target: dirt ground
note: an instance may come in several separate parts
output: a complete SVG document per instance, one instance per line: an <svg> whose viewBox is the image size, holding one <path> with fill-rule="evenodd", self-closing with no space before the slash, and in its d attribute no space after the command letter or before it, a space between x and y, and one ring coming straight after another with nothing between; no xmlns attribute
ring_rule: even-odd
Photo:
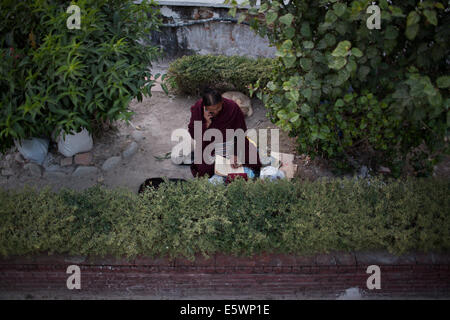
<svg viewBox="0 0 450 320"><path fill-rule="evenodd" d="M48 185L55 191L64 187L78 190L82 190L98 183L111 188L120 187L125 187L137 192L139 186L146 178L155 177L181 178L188 179L193 178L188 166L175 165L170 158L162 159L172 148L178 142L171 142L172 131L178 128L187 128L190 117L190 108L200 97L167 95L160 91L154 91L151 97L144 98L142 102L135 100L130 104L130 108L134 113L129 124L122 121L115 123L115 128L107 130L98 138L94 137L93 162L99 169L105 160L113 156L120 156L123 150L135 140L138 145L138 150L131 158L122 160L116 167L108 171L100 170L96 173L80 177L75 177L70 174L55 176L34 176L19 167L14 171L18 173L3 180L0 186L7 189L21 189L27 185L41 188ZM277 128L266 118L266 110L259 100L253 98L252 102L254 114L246 119L248 128ZM284 132L280 132L280 152L295 153L295 139L291 138ZM298 156L294 161L300 165L306 158ZM57 153L55 145L51 145L49 149L53 154Z"/></svg>
<svg viewBox="0 0 450 320"><path fill-rule="evenodd" d="M34 186L38 188L49 186L55 191L64 188L82 190L98 183L110 188L124 187L136 192L142 182L151 177L160 177L193 179L189 166L182 166L174 164L170 158L163 159L177 143L171 141L172 131L178 128L187 128L190 117L190 108L200 97L194 96L166 95L158 84L152 90L152 96L144 98L142 102L133 99L129 107L134 113L129 124L122 121L114 124L115 128L104 131L100 137L94 137L94 147L91 151L93 158L92 166L98 168L97 172L78 177L71 174L76 169L76 165L66 168L59 168L64 171L57 174L44 174L40 176L33 175L27 170L23 170L24 164L13 161L18 151L11 150L9 157L11 170L15 173L8 176L0 175L0 187L7 189L21 189L27 186ZM280 130L280 152L296 154L294 162L298 167L295 178L314 180L321 177L334 177L324 160L318 158L311 160L307 155L297 154L295 147L295 138L289 137L287 133ZM268 129L277 128L266 116L267 111L260 100L252 98L253 115L246 118L247 129ZM134 141L138 144L138 150L129 158L122 158L119 164L109 171L102 170L102 165L109 157L118 156ZM435 168L435 175L450 177L450 156L443 163ZM170 61L164 60L155 64L152 68L152 74L165 73L169 66ZM49 151L59 160L63 157L57 153L56 143L50 144ZM0 155L0 164L5 157Z"/></svg>

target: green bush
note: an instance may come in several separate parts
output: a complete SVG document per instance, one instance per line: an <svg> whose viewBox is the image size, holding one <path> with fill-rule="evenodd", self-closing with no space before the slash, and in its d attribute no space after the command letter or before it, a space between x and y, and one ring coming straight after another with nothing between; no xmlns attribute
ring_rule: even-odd
<svg viewBox="0 0 450 320"><path fill-rule="evenodd" d="M298 138L299 151L313 155L319 154L336 162L337 167L345 167L349 163L358 168L358 159L375 168L379 165L390 166L397 177L402 171L409 155L418 175L428 175L439 154L449 151L445 140L450 123L450 98L449 94L450 78L448 71L450 17L448 13L448 4L444 2L408 0L398 1L391 5L387 0L377 1L381 14L381 29L368 29L366 23L371 14L366 12L371 0L340 1L336 0L290 0L287 5L280 1L262 1L259 8L254 7L256 1L250 1L250 8L239 17L239 21L247 18L251 26L259 35L268 37L271 44L277 47L277 63L271 80L266 85L259 83L252 88L270 111L272 121ZM236 7L232 7L229 14L236 15Z"/></svg>
<svg viewBox="0 0 450 320"><path fill-rule="evenodd" d="M269 80L273 65L275 59L265 58L254 59L242 56L202 55L192 55L179 58L170 64L167 76L167 81L170 86L177 91L184 94L198 94L204 86L211 86L223 91L236 90L248 94L248 86L258 81L265 84Z"/></svg>
<svg viewBox="0 0 450 320"><path fill-rule="evenodd" d="M398 253L414 251L450 251L450 218L449 181L411 178L405 181L357 180L341 180L309 182L291 182L287 181L267 182L261 181L247 182L239 180L227 186L213 186L205 179L196 179L184 184L164 184L157 190L148 189L142 196L123 189L110 190L97 186L78 192L66 189L56 193L46 190L27 189L20 191L0 191L0 254L4 256L47 253L98 256L109 255L133 257L138 255L153 256L184 256L191 258L198 253L209 255L216 253L250 255L265 252L307 254L333 251L382 250Z"/></svg>
<svg viewBox="0 0 450 320"><path fill-rule="evenodd" d="M32 136L50 136L54 129L61 129L67 132L85 127L90 131L98 124L107 120L129 119L131 112L127 110L129 101L136 97L141 101L143 95L149 95L154 81L144 80L151 77L149 70L151 63L160 53L158 48L149 46L141 41L149 35L151 30L156 30L161 22L155 2L143 1L139 5L130 0L80 0L75 3L81 10L81 29L71 29L67 28L67 21L71 13L65 13L71 1L45 0L22 1L12 0L0 0L0 151L4 151L12 145L14 139L28 138Z"/></svg>

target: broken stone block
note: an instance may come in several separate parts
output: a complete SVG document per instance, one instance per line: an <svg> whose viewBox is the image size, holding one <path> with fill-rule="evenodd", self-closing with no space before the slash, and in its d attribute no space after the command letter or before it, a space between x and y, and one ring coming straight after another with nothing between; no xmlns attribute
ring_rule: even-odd
<svg viewBox="0 0 450 320"><path fill-rule="evenodd" d="M240 108L246 117L249 117L253 114L253 110L251 105L251 101L249 97L242 93L237 91L228 91L230 92L226 92L221 96L224 98L233 100Z"/></svg>
<svg viewBox="0 0 450 320"><path fill-rule="evenodd" d="M21 154L20 153L16 153L15 156L15 161L22 164L26 161L25 160Z"/></svg>
<svg viewBox="0 0 450 320"><path fill-rule="evenodd" d="M4 176L13 176L14 174L13 170L9 168L5 168L1 170L1 175Z"/></svg>
<svg viewBox="0 0 450 320"><path fill-rule="evenodd" d="M368 177L369 175L369 170L367 166L362 166L360 169L360 171L358 177L363 179Z"/></svg>
<svg viewBox="0 0 450 320"><path fill-rule="evenodd" d="M284 172L286 178L289 180L293 178L294 178L295 175L297 171L297 165L292 163L287 163L289 164L285 164L280 167L280 170Z"/></svg>
<svg viewBox="0 0 450 320"><path fill-rule="evenodd" d="M134 155L137 151L138 150L138 146L136 142L133 141L133 142L129 144L127 148L124 150L122 154L123 158L129 158Z"/></svg>
<svg viewBox="0 0 450 320"><path fill-rule="evenodd" d="M42 174L43 169L42 168L40 165L33 163L28 163L24 165L24 169L29 171L32 176L35 176L40 177Z"/></svg>
<svg viewBox="0 0 450 320"><path fill-rule="evenodd" d="M35 138L30 138L32 139L27 139L19 141L17 140L13 140L20 153L26 159L39 164L42 164L46 157L48 152L49 141L47 139Z"/></svg>
<svg viewBox="0 0 450 320"><path fill-rule="evenodd" d="M133 139L137 142L138 142L144 139L145 138L142 132L137 130L135 131L133 131L131 135Z"/></svg>
<svg viewBox="0 0 450 320"><path fill-rule="evenodd" d="M380 166L378 170L379 173L387 174L391 173L391 170L390 169L386 167Z"/></svg>
<svg viewBox="0 0 450 320"><path fill-rule="evenodd" d="M66 174L64 172L58 171L45 171L43 175L44 178L57 179L62 179L66 178Z"/></svg>
<svg viewBox="0 0 450 320"><path fill-rule="evenodd" d="M119 164L121 160L121 157L119 156L114 156L109 158L104 162L102 166L102 170L107 171L113 168Z"/></svg>
<svg viewBox="0 0 450 320"><path fill-rule="evenodd" d="M8 177L0 175L0 186L3 185L7 184L8 182Z"/></svg>
<svg viewBox="0 0 450 320"><path fill-rule="evenodd" d="M67 166L68 166L72 165L73 161L73 157L66 157L61 159L60 164L62 167Z"/></svg>
<svg viewBox="0 0 450 320"><path fill-rule="evenodd" d="M98 173L98 168L97 168L93 166L79 166L72 174L72 176L80 177L81 176L89 175L93 175Z"/></svg>
<svg viewBox="0 0 450 320"><path fill-rule="evenodd" d="M46 167L44 167L45 169L45 171L52 172L54 172L61 171L61 167L58 165L50 165Z"/></svg>
<svg viewBox="0 0 450 320"><path fill-rule="evenodd" d="M82 153L75 155L74 160L76 165L82 165L87 166L91 164L93 159L92 153L88 152L86 153Z"/></svg>
<svg viewBox="0 0 450 320"><path fill-rule="evenodd" d="M3 160L1 161L0 162L0 168L10 168L11 165L10 165L9 161Z"/></svg>

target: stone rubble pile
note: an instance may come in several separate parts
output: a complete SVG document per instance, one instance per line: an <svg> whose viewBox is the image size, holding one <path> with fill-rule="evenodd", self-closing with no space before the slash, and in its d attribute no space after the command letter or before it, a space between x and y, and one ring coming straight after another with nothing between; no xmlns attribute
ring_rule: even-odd
<svg viewBox="0 0 450 320"><path fill-rule="evenodd" d="M11 176L20 177L39 177L53 179L61 179L69 177L82 177L90 175L94 175L111 170L122 162L130 159L138 150L138 141L142 141L142 132L131 134L135 141L131 141L124 149L121 154L110 157L102 162L96 161L93 155L94 144L90 142L93 137L82 132L88 141L77 141L83 146L65 146L63 155L60 149L61 143L58 141L53 141L54 147L50 149L48 144L45 149L45 154L42 155L44 149L40 143L39 148L39 159L32 152L30 157L30 149L26 149L27 144L17 145L13 146L5 155L0 154L0 185L8 180ZM28 146L32 145L35 146L35 141L39 142L45 139L37 139L33 138L28 142ZM68 150L84 150L70 155ZM99 180L104 180L100 176Z"/></svg>

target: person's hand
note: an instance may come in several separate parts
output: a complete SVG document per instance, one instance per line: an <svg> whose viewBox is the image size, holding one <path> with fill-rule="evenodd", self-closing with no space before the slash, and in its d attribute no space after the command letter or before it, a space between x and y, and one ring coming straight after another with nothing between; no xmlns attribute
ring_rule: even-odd
<svg viewBox="0 0 450 320"><path fill-rule="evenodd" d="M204 110L204 117L206 121L206 124L207 128L211 125L212 121L212 117L213 117L212 113L208 112L205 107Z"/></svg>
<svg viewBox="0 0 450 320"><path fill-rule="evenodd" d="M234 168L238 168L242 166L242 164L238 163L238 158L236 156L232 155L231 157L230 155L231 167Z"/></svg>

